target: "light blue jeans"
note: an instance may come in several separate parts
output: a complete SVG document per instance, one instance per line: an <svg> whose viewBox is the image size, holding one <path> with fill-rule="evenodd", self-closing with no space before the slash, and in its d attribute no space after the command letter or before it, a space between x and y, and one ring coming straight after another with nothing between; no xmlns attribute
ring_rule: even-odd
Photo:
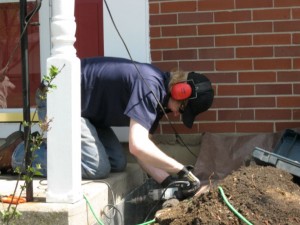
<svg viewBox="0 0 300 225"><path fill-rule="evenodd" d="M81 158L82 178L87 179L99 179L106 178L110 172L120 172L125 170L127 162L126 156L124 152L121 144L115 134L111 128L105 128L97 129L85 118L81 118ZM33 162L33 167L38 164L40 164L41 168L40 172L45 176L47 176L47 146L44 142L36 152L35 150L35 156ZM24 144L22 141L16 148L13 154L12 159L12 167L14 168L19 167L23 173L24 171Z"/></svg>
<svg viewBox="0 0 300 225"><path fill-rule="evenodd" d="M100 128L96 129L86 118L81 118L81 147L82 151L81 156L82 174L83 178L90 179L98 179L107 177L110 172L120 172L125 170L127 163L127 159L124 151L122 146L117 137L113 131L110 127L104 128Z"/></svg>

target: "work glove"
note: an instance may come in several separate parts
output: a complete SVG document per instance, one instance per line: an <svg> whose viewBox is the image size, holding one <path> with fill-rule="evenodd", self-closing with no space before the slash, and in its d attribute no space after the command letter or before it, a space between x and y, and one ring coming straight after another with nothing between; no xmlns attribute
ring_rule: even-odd
<svg viewBox="0 0 300 225"><path fill-rule="evenodd" d="M170 187L171 184L177 180L177 178L172 176L173 175L170 175L164 179L161 184L161 185L163 188L167 188Z"/></svg>
<svg viewBox="0 0 300 225"><path fill-rule="evenodd" d="M184 181L183 182L179 187L178 191L176 195L178 195L176 197L181 200L194 196L199 189L200 189L200 185L201 183L199 179L191 172L192 168L192 167L187 166L177 173L178 177L178 180Z"/></svg>

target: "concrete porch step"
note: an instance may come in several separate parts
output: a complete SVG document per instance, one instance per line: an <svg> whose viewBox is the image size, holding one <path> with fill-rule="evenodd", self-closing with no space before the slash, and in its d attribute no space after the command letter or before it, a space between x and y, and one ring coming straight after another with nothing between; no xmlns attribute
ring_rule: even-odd
<svg viewBox="0 0 300 225"><path fill-rule="evenodd" d="M129 163L125 172L119 173L111 173L110 178L99 180L82 180L82 187L83 193L86 198L72 204L60 203L46 203L47 180L35 178L33 183L34 193L34 201L26 203L19 204L17 208L22 214L20 218L15 220L9 224L22 225L91 225L98 224L89 206L90 205L98 218L100 218L104 223L109 220L110 224L124 224L124 214L128 213L125 207L125 200L127 196L144 183L146 179L146 176L137 163ZM6 196L12 194L16 185L16 176L8 176L0 175L0 196ZM108 211L108 204L116 205L118 209L118 212L114 211L115 217L110 219L103 214L103 210ZM0 211L5 210L9 204L4 204L0 203ZM23 181L18 184L18 193L20 193L20 185L24 185ZM1 220L0 224L4 224Z"/></svg>

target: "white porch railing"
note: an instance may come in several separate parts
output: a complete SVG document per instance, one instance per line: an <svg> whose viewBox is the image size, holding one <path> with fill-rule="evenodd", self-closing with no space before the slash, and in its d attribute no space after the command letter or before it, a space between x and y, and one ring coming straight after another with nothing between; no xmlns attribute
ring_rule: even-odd
<svg viewBox="0 0 300 225"><path fill-rule="evenodd" d="M50 68L52 65L60 69L63 68L53 83L57 85L57 89L48 94L47 101L48 119L53 119L50 125L50 130L47 135L48 148L47 153L48 187L46 199L47 202L66 203L73 203L83 198L81 186L81 163L80 104L80 61L76 55L76 50L74 47L76 26L74 14L74 0L52 0L51 31L51 41L52 45L50 58L47 61L47 68Z"/></svg>

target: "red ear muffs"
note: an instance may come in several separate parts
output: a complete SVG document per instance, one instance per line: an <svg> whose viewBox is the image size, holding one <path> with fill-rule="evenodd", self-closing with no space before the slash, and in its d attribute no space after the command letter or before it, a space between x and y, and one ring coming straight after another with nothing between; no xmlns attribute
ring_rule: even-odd
<svg viewBox="0 0 300 225"><path fill-rule="evenodd" d="M186 83L182 82L183 83L178 83L174 85L173 86L171 90L171 95L173 99L178 100L184 100L190 97L192 93L192 89L190 85Z"/></svg>

